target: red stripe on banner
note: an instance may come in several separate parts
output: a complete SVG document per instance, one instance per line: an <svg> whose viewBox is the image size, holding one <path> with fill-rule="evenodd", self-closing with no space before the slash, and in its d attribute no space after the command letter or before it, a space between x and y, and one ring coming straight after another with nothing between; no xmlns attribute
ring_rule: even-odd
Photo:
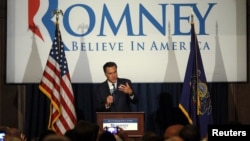
<svg viewBox="0 0 250 141"><path fill-rule="evenodd" d="M40 0L29 0L28 3L28 19L29 29L35 34L43 40L44 40L40 31L36 24L35 25L34 18L36 14L39 9L40 5Z"/></svg>

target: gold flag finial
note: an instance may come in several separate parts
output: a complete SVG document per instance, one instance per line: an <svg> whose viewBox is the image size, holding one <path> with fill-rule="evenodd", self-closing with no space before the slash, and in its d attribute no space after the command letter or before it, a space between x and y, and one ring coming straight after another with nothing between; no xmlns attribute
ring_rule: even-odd
<svg viewBox="0 0 250 141"><path fill-rule="evenodd" d="M193 20L194 13L192 8L191 11L191 23L195 22Z"/></svg>
<svg viewBox="0 0 250 141"><path fill-rule="evenodd" d="M55 9L55 11L54 9L52 14L54 15L52 16L56 15L56 24L58 24L59 17L60 13L63 17L63 11L59 9Z"/></svg>

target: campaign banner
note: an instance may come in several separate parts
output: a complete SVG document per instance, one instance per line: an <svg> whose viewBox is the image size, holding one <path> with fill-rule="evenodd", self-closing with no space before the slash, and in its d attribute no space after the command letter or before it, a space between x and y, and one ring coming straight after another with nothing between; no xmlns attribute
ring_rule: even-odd
<svg viewBox="0 0 250 141"><path fill-rule="evenodd" d="M59 26L64 44L70 74L73 83L99 83L106 79L102 68L105 62L110 61L116 62L118 66L118 76L129 78L135 83L181 82L183 82L189 54L190 50L191 32L191 15L193 15L196 32L205 71L208 82L247 82L247 59L246 0L210 0L208 1L198 0L107 0L15 0L7 0L7 42L6 83L40 83L55 33L56 14L58 17Z"/></svg>
<svg viewBox="0 0 250 141"><path fill-rule="evenodd" d="M138 119L134 118L118 118L113 119L103 119L103 127L118 127L124 129L122 130L137 131L138 129Z"/></svg>

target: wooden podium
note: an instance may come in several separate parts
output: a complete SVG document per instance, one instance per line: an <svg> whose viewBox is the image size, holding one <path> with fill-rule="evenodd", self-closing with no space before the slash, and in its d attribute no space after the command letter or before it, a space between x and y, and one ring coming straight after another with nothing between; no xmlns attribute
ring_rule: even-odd
<svg viewBox="0 0 250 141"><path fill-rule="evenodd" d="M99 125L100 129L103 129L105 127L111 127L118 126L128 133L128 137L131 138L140 138L144 133L144 112L98 112L96 113L97 117L97 124Z"/></svg>

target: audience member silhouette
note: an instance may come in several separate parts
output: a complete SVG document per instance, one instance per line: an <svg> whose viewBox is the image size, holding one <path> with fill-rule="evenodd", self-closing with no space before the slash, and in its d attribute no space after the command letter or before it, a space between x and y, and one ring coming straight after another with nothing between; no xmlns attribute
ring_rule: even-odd
<svg viewBox="0 0 250 141"><path fill-rule="evenodd" d="M122 128L118 127L118 133L116 134L115 135L117 141L121 140L122 141L128 141L129 139L129 138L126 130L125 132Z"/></svg>
<svg viewBox="0 0 250 141"><path fill-rule="evenodd" d="M72 141L76 139L74 139L75 137L75 130L73 129L69 129L71 130L67 130L64 135L65 136L71 140Z"/></svg>
<svg viewBox="0 0 250 141"><path fill-rule="evenodd" d="M0 130L1 132L5 132L6 131L8 127L6 126L0 126Z"/></svg>
<svg viewBox="0 0 250 141"><path fill-rule="evenodd" d="M103 131L105 132L102 132L99 138L99 141L116 141L116 139L114 135L114 134L111 133L107 131Z"/></svg>
<svg viewBox="0 0 250 141"><path fill-rule="evenodd" d="M67 131L64 135L68 137L72 141L96 141L97 139L98 132L99 130L99 126L97 124L82 120L79 120L77 124L74 129Z"/></svg>
<svg viewBox="0 0 250 141"><path fill-rule="evenodd" d="M185 141L200 141L200 139L201 139L199 130L195 125L187 124L189 125L185 125L181 130L179 134L180 137Z"/></svg>
<svg viewBox="0 0 250 141"><path fill-rule="evenodd" d="M142 137L141 140L142 141L162 141L163 140L161 136L160 136L154 132L150 131L146 132L145 132Z"/></svg>
<svg viewBox="0 0 250 141"><path fill-rule="evenodd" d="M173 136L169 137L170 138L163 140L166 141L185 141L179 136Z"/></svg>
<svg viewBox="0 0 250 141"><path fill-rule="evenodd" d="M18 140L22 141L26 141L26 137L25 136L18 128L6 127L5 130L5 135L4 139L5 141L16 140L14 141Z"/></svg>
<svg viewBox="0 0 250 141"><path fill-rule="evenodd" d="M20 138L16 137L15 137L11 136L13 137L8 137L3 140L5 141L22 141Z"/></svg>
<svg viewBox="0 0 250 141"><path fill-rule="evenodd" d="M126 131L119 127L116 128L118 128L118 132L117 133L113 133L114 137L115 137L116 141L129 141L130 139L128 136L128 135L127 131ZM108 132L107 131L105 126L104 128L99 130L98 137L97 141L99 141L101 136L104 132Z"/></svg>
<svg viewBox="0 0 250 141"><path fill-rule="evenodd" d="M50 134L52 135L48 135L41 141L70 141L70 139L64 136L55 134Z"/></svg>
<svg viewBox="0 0 250 141"><path fill-rule="evenodd" d="M163 136L165 140L166 139L167 139L173 136L179 136L179 134L181 130L184 126L185 125L179 124L174 124L172 125L171 125L167 128L166 129Z"/></svg>
<svg viewBox="0 0 250 141"><path fill-rule="evenodd" d="M56 134L56 132L50 129L48 129L44 131L39 135L38 141L43 141L44 138L50 135L55 134Z"/></svg>
<svg viewBox="0 0 250 141"><path fill-rule="evenodd" d="M128 141L123 139L119 136L120 135L115 134L114 134L116 141Z"/></svg>

